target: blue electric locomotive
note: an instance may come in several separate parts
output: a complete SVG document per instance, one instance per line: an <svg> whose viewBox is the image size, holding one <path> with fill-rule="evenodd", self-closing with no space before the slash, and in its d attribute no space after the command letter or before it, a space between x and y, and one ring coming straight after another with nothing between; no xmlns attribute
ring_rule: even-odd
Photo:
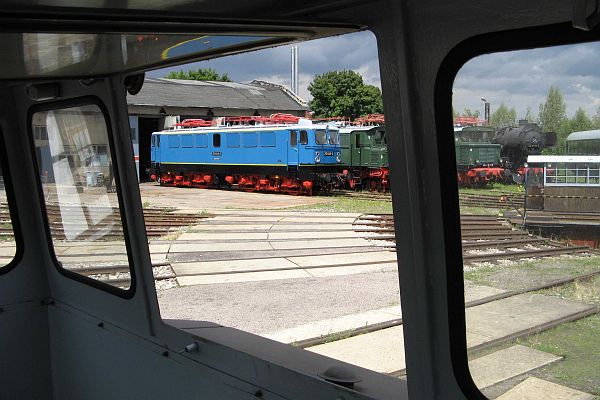
<svg viewBox="0 0 600 400"><path fill-rule="evenodd" d="M295 118L295 123L286 124L290 118L262 117L222 118L219 126L202 126L186 128L191 125L209 125L203 121L196 120L181 124L178 128L153 133L151 141L151 177L162 185L186 187L235 187L251 191L283 192L297 194L310 194L330 187L334 175L338 170L341 159L339 132L336 127L324 124L313 124L308 120ZM234 120L237 125L230 125Z"/></svg>

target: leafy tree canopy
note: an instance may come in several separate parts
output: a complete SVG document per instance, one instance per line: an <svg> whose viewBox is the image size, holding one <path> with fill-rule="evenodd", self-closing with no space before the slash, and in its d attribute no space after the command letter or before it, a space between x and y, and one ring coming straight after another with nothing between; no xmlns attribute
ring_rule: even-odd
<svg viewBox="0 0 600 400"><path fill-rule="evenodd" d="M209 81L214 81L231 82L231 79L229 78L227 72L221 75L211 68L201 68L197 70L190 70L186 72L182 70L178 71L173 71L166 75L165 78L170 79L190 80Z"/></svg>
<svg viewBox="0 0 600 400"><path fill-rule="evenodd" d="M496 111L493 112L490 117L490 125L497 127L512 126L516 123L516 116L517 114L515 109L513 108L510 109L502 102Z"/></svg>
<svg viewBox="0 0 600 400"><path fill-rule="evenodd" d="M374 86L364 84L362 76L356 72L349 70L344 70L340 71L330 71L321 75L316 75L314 79L307 88L313 97L309 104L316 117L331 117L340 116L349 117L353 119L362 115L373 113L383 113L383 102L380 89Z"/></svg>
<svg viewBox="0 0 600 400"><path fill-rule="evenodd" d="M479 117L480 115L480 111L478 110L472 111L471 109L467 108L465 108L463 113L462 114L463 116L472 117Z"/></svg>
<svg viewBox="0 0 600 400"><path fill-rule="evenodd" d="M566 105L564 101L563 96L559 89L553 86L551 86L546 101L542 104L540 104L539 111L539 124L544 131L559 132L562 123L567 119L566 110Z"/></svg>

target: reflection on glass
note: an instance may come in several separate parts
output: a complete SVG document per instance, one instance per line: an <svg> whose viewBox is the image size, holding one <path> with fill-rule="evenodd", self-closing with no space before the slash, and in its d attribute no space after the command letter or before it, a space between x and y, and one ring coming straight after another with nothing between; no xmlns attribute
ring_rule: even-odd
<svg viewBox="0 0 600 400"><path fill-rule="evenodd" d="M49 223L56 256L62 267L115 286L129 287L130 281L128 262L118 202L114 189L115 184L106 124L103 113L96 105L89 105L34 113L32 120L33 131L41 127L48 134L42 139L34 139L39 170L42 181Z"/></svg>
<svg viewBox="0 0 600 400"><path fill-rule="evenodd" d="M0 72L1 78L18 78L26 76L55 76L63 74L70 76L108 73L116 70L131 69L154 64L166 60L175 59L191 55L201 56L219 50L241 48L250 44L281 42L281 38L266 36L221 35L133 34L129 35L107 34L53 33L32 33L12 34L3 34L6 43L10 40L9 36L21 36L23 55L19 52L12 54L10 49L4 49L4 57L17 60L22 58L25 66L25 74L20 74L18 69L6 68ZM121 52L106 54L104 49L111 47L104 44L120 46Z"/></svg>
<svg viewBox="0 0 600 400"><path fill-rule="evenodd" d="M16 245L12 223L7 198L2 172L0 169L0 269L12 261L16 253Z"/></svg>

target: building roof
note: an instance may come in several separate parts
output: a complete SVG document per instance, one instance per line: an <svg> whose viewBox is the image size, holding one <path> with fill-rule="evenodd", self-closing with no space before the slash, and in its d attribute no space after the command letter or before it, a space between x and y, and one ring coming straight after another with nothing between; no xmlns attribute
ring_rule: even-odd
<svg viewBox="0 0 600 400"><path fill-rule="evenodd" d="M584 155L567 155L563 156L559 155L529 155L527 161L527 162L532 164L537 163L600 163L600 156Z"/></svg>
<svg viewBox="0 0 600 400"><path fill-rule="evenodd" d="M306 104L298 97L281 85L271 84L266 82L256 81L248 84L231 82L182 80L159 78L146 78L141 91L135 96L127 95L127 105L146 106L201 108L252 109L260 110L305 111L309 110Z"/></svg>
<svg viewBox="0 0 600 400"><path fill-rule="evenodd" d="M579 140L583 140L600 139L600 130L591 130L587 131L582 131L574 132L569 135L566 140L568 141Z"/></svg>

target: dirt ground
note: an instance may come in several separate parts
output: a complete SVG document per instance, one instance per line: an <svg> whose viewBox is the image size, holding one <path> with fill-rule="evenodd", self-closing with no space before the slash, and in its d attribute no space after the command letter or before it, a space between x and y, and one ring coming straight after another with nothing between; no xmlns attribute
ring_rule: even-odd
<svg viewBox="0 0 600 400"><path fill-rule="evenodd" d="M215 209L281 209L290 207L310 205L334 201L332 199L321 197L297 196L283 194L253 193L231 190L202 189L192 188L162 187L153 182L140 183L140 193L144 206L171 207L201 211Z"/></svg>

